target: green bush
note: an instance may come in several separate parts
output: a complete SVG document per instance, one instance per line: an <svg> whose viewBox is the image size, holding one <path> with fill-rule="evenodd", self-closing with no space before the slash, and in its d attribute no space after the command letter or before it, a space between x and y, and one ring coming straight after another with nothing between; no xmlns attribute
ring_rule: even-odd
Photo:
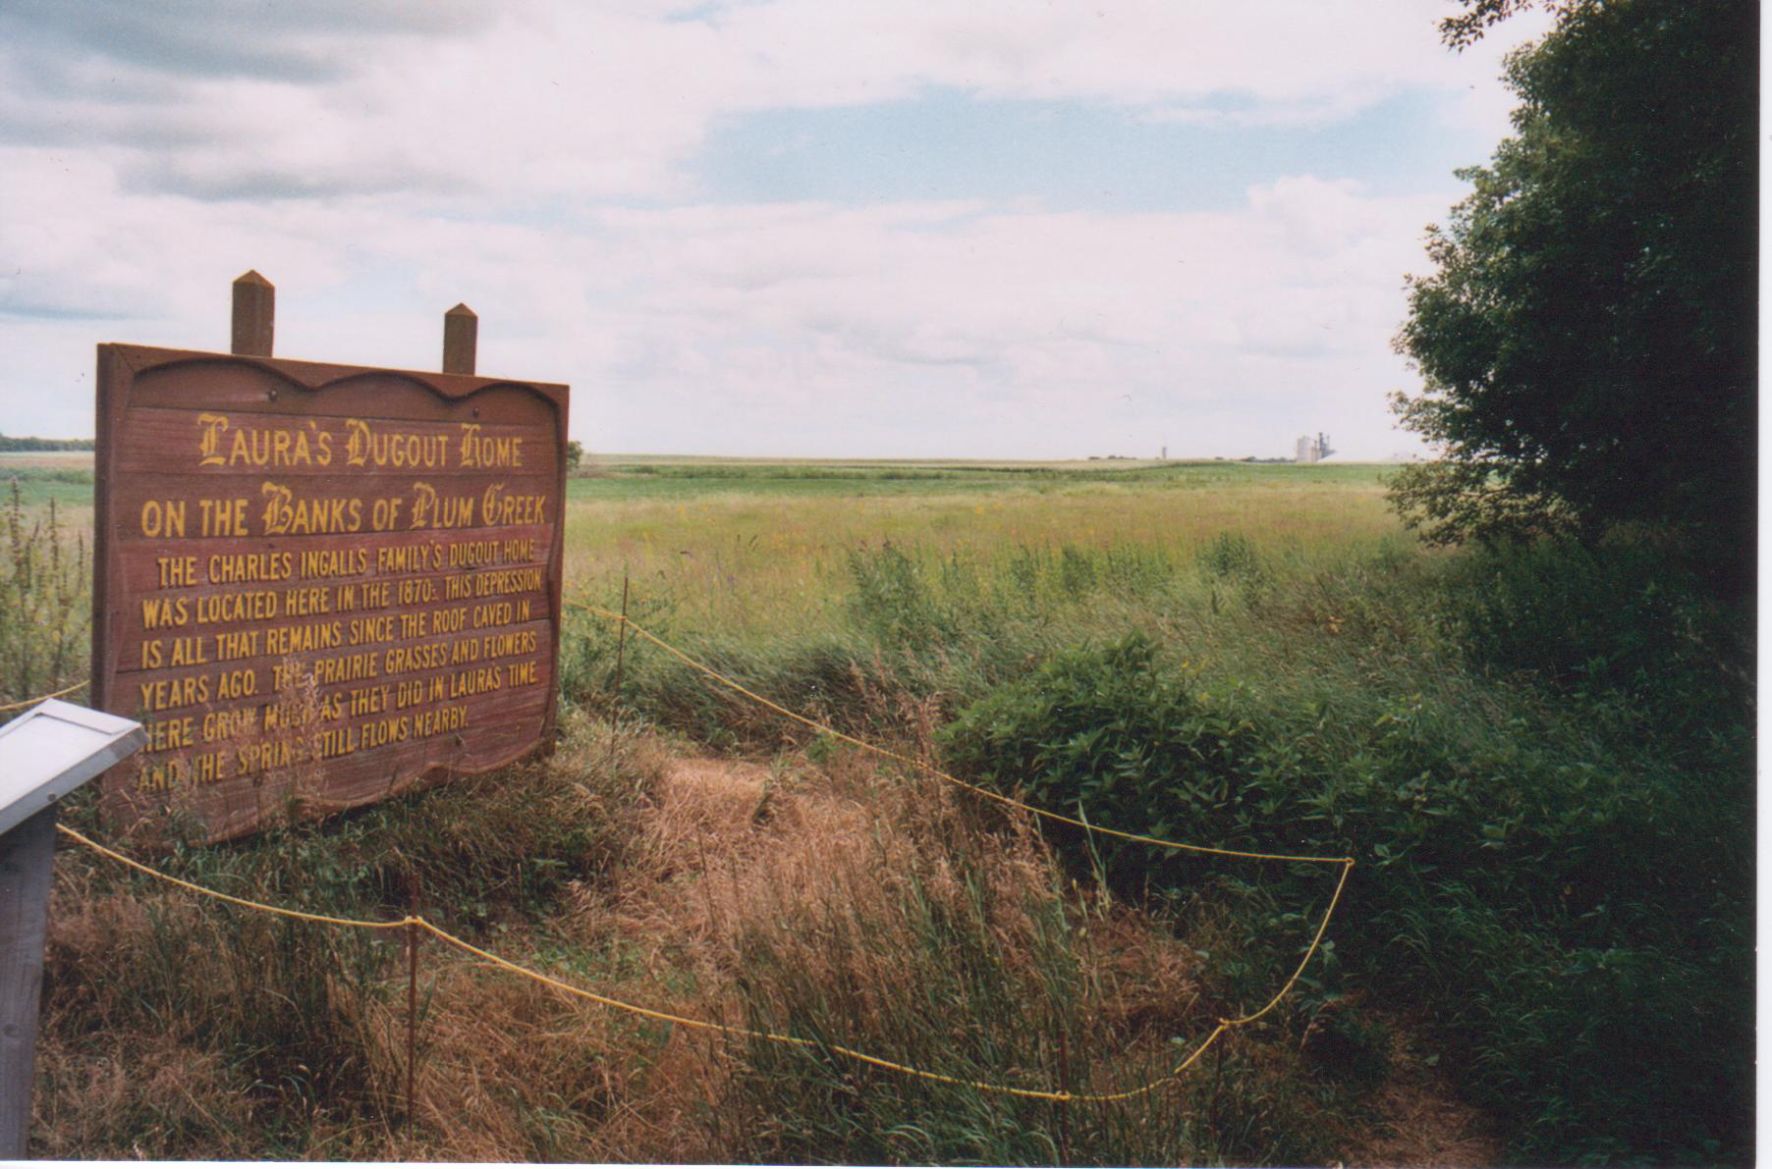
<svg viewBox="0 0 1772 1169"><path fill-rule="evenodd" d="M1525 672L1562 693L1623 708L1643 730L1665 741L1707 737L1719 724L1718 711L1741 710L1750 699L1752 677L1740 665L1751 653L1748 624L1710 599L1699 582L1672 571L1657 548L1620 542L1594 550L1571 542L1545 542L1473 552L1454 560L1447 591L1454 600L1451 631L1475 664L1487 669Z"/></svg>
<svg viewBox="0 0 1772 1169"><path fill-rule="evenodd" d="M1739 1156L1751 1101L1751 783L1742 756L1716 752L1712 769L1690 770L1574 710L1465 682L1419 693L1342 692L1332 704L1312 692L1312 681L1265 678L1261 687L1170 661L1147 636L1135 635L1111 644L1068 651L966 708L941 736L948 762L960 772L1099 825L1225 847L1354 856L1362 860L1333 934L1356 965L1343 973L1436 1013L1472 1090L1514 1123L1517 1153L1536 1159ZM1118 885L1185 891L1198 886L1203 862L1069 832L1079 865L1103 856ZM1321 877L1294 866L1218 880L1224 889L1264 881L1274 900L1320 905ZM1243 899L1251 942L1272 936L1281 918L1259 898ZM1292 937L1307 937L1310 912L1295 915ZM1296 950L1274 954L1278 972Z"/></svg>
<svg viewBox="0 0 1772 1169"><path fill-rule="evenodd" d="M1466 1090L1505 1119L1517 1157L1545 1161L1740 1157L1751 1106L1752 745L1745 623L1707 603L1645 548L1621 542L1594 551L1554 544L1430 556L1398 540L1335 553L1262 549L1230 532L1183 556L1167 550L1031 546L935 559L895 545L852 553L842 620L771 640L662 630L698 657L784 705L877 741L920 743L927 726L953 717L939 741L950 768L1092 823L1205 844L1359 858L1330 951L1304 977L1295 1025L1343 989L1370 989L1437 1022L1441 1047ZM1236 943L1216 948L1217 974L1239 999L1258 1006L1298 960L1328 893L1323 868L1201 860L1054 829L1079 871L1101 867L1122 894L1235 913ZM724 691L656 648L629 645L627 708L717 746L777 747L807 732ZM598 642L580 676L608 676L612 638Z"/></svg>

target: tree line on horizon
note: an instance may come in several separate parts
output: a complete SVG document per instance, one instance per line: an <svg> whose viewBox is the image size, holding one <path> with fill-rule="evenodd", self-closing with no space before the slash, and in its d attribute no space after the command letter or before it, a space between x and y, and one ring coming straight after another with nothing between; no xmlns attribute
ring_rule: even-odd
<svg viewBox="0 0 1772 1169"><path fill-rule="evenodd" d="M49 439L29 436L17 437L0 434L0 453L74 451L93 451L95 447L95 439Z"/></svg>

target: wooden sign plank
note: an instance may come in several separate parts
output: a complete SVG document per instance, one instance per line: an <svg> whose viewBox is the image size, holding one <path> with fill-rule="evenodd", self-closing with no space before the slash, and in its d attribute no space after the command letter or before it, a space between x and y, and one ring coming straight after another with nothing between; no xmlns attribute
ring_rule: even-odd
<svg viewBox="0 0 1772 1169"><path fill-rule="evenodd" d="M103 807L115 831L158 826L179 815L211 840L240 835L286 818L352 808L422 784L495 769L547 748L553 735L560 612L567 388L559 385L109 345L99 347L94 705L142 721L149 740L143 752L105 776Z"/></svg>

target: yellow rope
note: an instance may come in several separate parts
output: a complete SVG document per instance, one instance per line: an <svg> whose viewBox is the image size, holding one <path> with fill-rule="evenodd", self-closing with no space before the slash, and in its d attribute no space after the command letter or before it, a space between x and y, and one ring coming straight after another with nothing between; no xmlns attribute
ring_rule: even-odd
<svg viewBox="0 0 1772 1169"><path fill-rule="evenodd" d="M245 908L291 919L345 927L373 929L396 929L411 924L412 919L387 922L337 917L288 909L234 896L183 880L141 863L94 841L72 828L58 823L58 831L95 852L143 874L193 893Z"/></svg>
<svg viewBox="0 0 1772 1169"><path fill-rule="evenodd" d="M1147 1095L1180 1077L1231 1029L1252 1023L1273 1008L1291 988L1318 948L1352 865L1346 865L1322 923L1303 961L1279 993L1261 1010L1238 1019L1221 1019L1205 1040L1167 1074L1130 1089L1104 1093L1078 1093L1037 1089L967 1079L903 1064L840 1045L822 1044L807 1038L718 1023L649 1008L586 990L516 963L469 943L417 915L386 921L347 918L297 911L227 894L164 873L105 846L66 825L57 824L58 831L92 851L147 876L192 893L248 909L290 919L342 927L378 930L421 929L444 943L502 969L574 997L635 1016L726 1036L752 1039L801 1048L822 1048L845 1058L904 1075L995 1094L1060 1103L1112 1103Z"/></svg>
<svg viewBox="0 0 1772 1169"><path fill-rule="evenodd" d="M50 699L63 697L84 687L88 684L88 680L84 679L79 682L58 691L38 697L8 704L0 705L0 713L3 713L28 707Z"/></svg>
<svg viewBox="0 0 1772 1169"><path fill-rule="evenodd" d="M1255 1022L1273 1009L1288 994L1319 949L1330 921L1338 905L1354 864L1351 859L1344 863L1336 886L1306 954L1291 976L1276 995L1264 1006L1254 1013L1233 1019L1221 1020L1226 1026L1242 1026Z"/></svg>
<svg viewBox="0 0 1772 1169"><path fill-rule="evenodd" d="M1246 859L1339 865L1342 871L1305 955L1279 991L1257 1011L1234 1018L1224 1018L1202 1044L1166 1076L1129 1091L1105 1094L1034 1093L1026 1090L999 1088L958 1080L977 1088L1053 1100L1114 1101L1145 1094L1176 1078L1202 1056L1226 1031L1254 1023L1269 1013L1288 995L1319 950L1355 864L1353 857L1330 857L1255 852L1179 842L1096 825L1027 803L961 779L920 760L857 738L778 704L698 660L634 622L629 616L577 600L569 602L575 607L626 627L708 678L778 714L828 736L924 772L940 780L990 800L1056 822L1129 841L1168 849ZM833 1047L837 1051L887 1068L940 1079L945 1078Z"/></svg>
<svg viewBox="0 0 1772 1169"><path fill-rule="evenodd" d="M584 602L571 603L589 613L626 625L636 635L655 644L690 667L747 698L787 718L856 747L919 769L945 782L1001 804L1093 833L1169 849L1246 859L1352 866L1353 858L1254 852L1179 842L1105 827L1032 805L984 787L967 782L913 757L853 737L776 703L685 653L622 615Z"/></svg>
<svg viewBox="0 0 1772 1169"><path fill-rule="evenodd" d="M922 1069L835 1044L821 1044L808 1038L723 1024L652 1009L577 987L484 950L415 915L389 921L344 918L283 908L219 892L164 873L102 845L65 825L56 825L63 834L95 852L143 874L195 894L279 917L328 925L379 930L421 929L444 943L509 972L574 997L636 1016L692 1029L802 1048L818 1048L890 1072L994 1094L1060 1103L1112 1103L1146 1095L1178 1079L1230 1030L1254 1023L1274 1009L1288 995L1320 948L1354 865L1353 858L1263 853L1184 843L1099 826L1043 809L967 782L912 757L861 740L785 708L702 663L619 614L578 602L588 612L621 623L699 672L776 713L845 742L928 773L941 780L997 802L1057 822L1130 841L1177 850L1255 860L1340 865L1340 877L1305 955L1280 990L1258 1011L1235 1018L1221 1018L1208 1036L1167 1074L1130 1089L1100 1094L1035 1089L975 1080ZM58 697L81 687L83 682L46 697ZM43 700L35 699L0 711Z"/></svg>

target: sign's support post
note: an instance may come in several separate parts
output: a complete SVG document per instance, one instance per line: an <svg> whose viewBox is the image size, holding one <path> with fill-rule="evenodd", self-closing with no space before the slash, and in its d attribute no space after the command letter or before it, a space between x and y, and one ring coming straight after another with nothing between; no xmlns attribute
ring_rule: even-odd
<svg viewBox="0 0 1772 1169"><path fill-rule="evenodd" d="M272 357L273 352L275 305L275 287L255 270L249 270L233 282L231 354L242 356Z"/></svg>
<svg viewBox="0 0 1772 1169"><path fill-rule="evenodd" d="M141 748L147 737L138 723L50 698L0 728L0 1160L24 1159L26 1150L55 837L57 801Z"/></svg>
<svg viewBox="0 0 1772 1169"><path fill-rule="evenodd" d="M460 303L445 313L442 369L443 373L472 375L476 372L477 350L477 315L464 303Z"/></svg>
<svg viewBox="0 0 1772 1169"><path fill-rule="evenodd" d="M30 1118L30 1102L54 846L56 811L51 805L0 837L0 1158L24 1158Z"/></svg>

